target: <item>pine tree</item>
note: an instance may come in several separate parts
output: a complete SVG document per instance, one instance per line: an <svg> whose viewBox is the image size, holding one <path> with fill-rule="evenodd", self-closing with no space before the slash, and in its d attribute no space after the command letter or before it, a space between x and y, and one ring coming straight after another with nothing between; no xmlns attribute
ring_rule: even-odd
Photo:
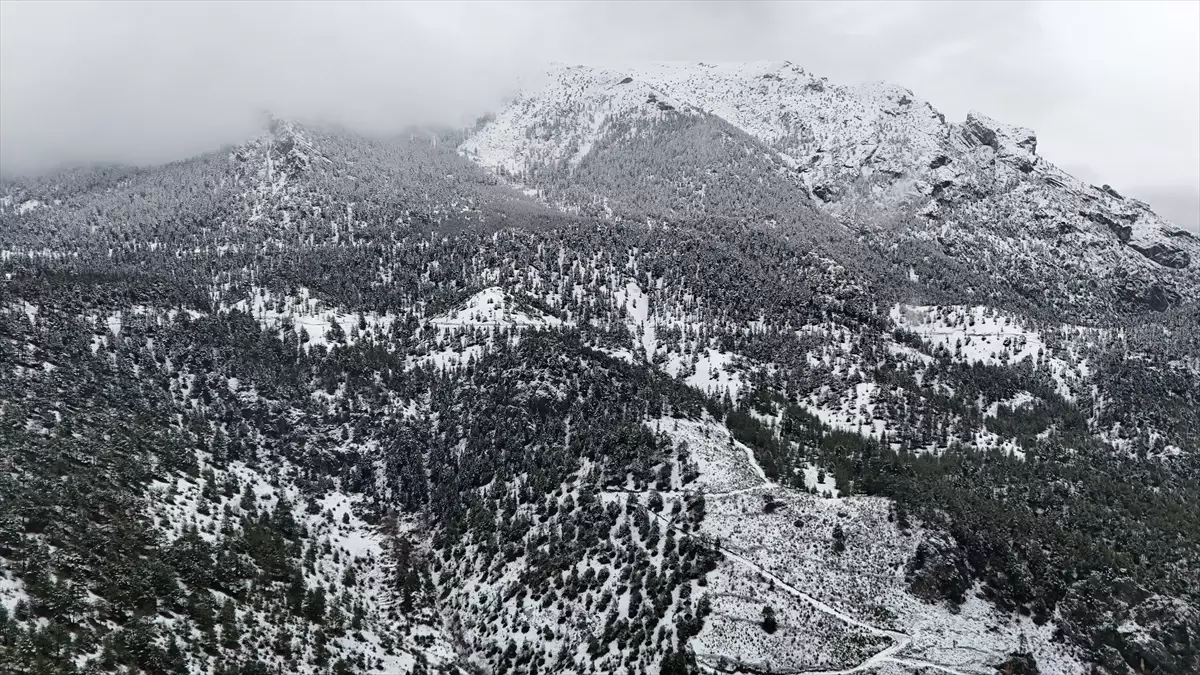
<svg viewBox="0 0 1200 675"><path fill-rule="evenodd" d="M224 648L229 649L237 649L240 643L240 629L238 624L233 598L227 598L223 604L220 611L219 619L221 630L221 643Z"/></svg>
<svg viewBox="0 0 1200 675"><path fill-rule="evenodd" d="M774 608L768 605L764 605L762 612L762 629L769 634L773 634L777 628L777 623Z"/></svg>

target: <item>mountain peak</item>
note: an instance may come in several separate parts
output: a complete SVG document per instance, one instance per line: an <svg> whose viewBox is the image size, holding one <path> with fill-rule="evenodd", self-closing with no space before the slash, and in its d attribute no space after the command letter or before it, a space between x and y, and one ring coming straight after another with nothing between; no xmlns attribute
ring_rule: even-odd
<svg viewBox="0 0 1200 675"><path fill-rule="evenodd" d="M1144 298L1160 277L1179 280L1181 293L1200 287L1192 266L1200 257L1200 246L1154 214L1146 205L1076 179L1038 155L1038 138L1032 129L1004 123L972 109L962 123L954 123L907 88L885 82L839 85L784 60L724 63L667 61L606 68L555 63L540 85L529 87L510 105L466 139L459 149L479 163L544 194L571 194L573 202L625 200L629 189L649 190L669 173L674 177L641 198L645 204L672 203L669 213L764 217L774 223L778 209L748 210L746 199L719 206L710 198L720 182L741 181L741 189L754 191L745 177L791 195L782 211L801 217L793 204L808 200L831 216L854 228L900 233L917 241L937 241L948 256L994 255L997 275L1008 273L1004 261L1034 241L1055 260L1046 262L1065 288L1098 269L1125 270ZM591 156L605 166L631 161L621 153L671 152L676 164L690 156L706 162L703 173L666 165L616 196L611 175L594 185L596 192L587 198L588 178L573 174ZM753 168L720 149L736 136L746 156L762 160ZM706 119L707 131L698 132L698 119ZM739 213L713 213L732 206ZM643 133L657 128L652 140Z"/></svg>

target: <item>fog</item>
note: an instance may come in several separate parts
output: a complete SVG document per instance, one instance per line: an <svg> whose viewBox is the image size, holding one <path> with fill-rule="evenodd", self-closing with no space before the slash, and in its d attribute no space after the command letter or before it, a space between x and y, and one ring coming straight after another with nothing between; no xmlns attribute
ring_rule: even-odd
<svg viewBox="0 0 1200 675"><path fill-rule="evenodd" d="M906 86L956 121L973 108L1002 121L1035 128L1041 154L1071 172L1149 201L1165 216L1187 227L1200 226L1200 3L1191 2L813 3L601 3L107 2L5 2L0 3L0 171L39 172L66 163L105 161L151 163L180 158L242 139L254 132L262 109L302 119L338 122L367 131L390 131L411 124L467 124L513 92L520 77L535 73L551 60L604 65L641 60L790 60L835 82L885 80Z"/></svg>

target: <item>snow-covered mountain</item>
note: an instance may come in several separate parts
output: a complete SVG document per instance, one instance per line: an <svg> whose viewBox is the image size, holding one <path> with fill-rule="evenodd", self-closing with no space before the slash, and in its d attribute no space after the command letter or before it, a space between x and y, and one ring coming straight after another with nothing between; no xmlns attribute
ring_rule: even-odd
<svg viewBox="0 0 1200 675"><path fill-rule="evenodd" d="M695 124L698 118L734 128L758 143L737 148L745 156L755 155L765 166L785 167L798 190L787 198L792 204L812 203L849 226L891 234L881 242L904 238L919 241L998 275L1011 275L1023 296L1049 293L1069 303L1096 292L1094 279L1109 290L1098 298L1106 302L1117 298L1160 309L1196 294L1200 261L1200 239L1156 215L1147 205L1108 186L1094 186L1074 178L1039 155L1034 131L1004 124L975 111L956 124L905 88L889 84L837 85L786 61L729 64L659 63L616 70L559 65L474 132L459 148L467 157L530 189L570 184L575 191L588 190L596 201L614 200L612 184L581 168L605 147ZM701 147L691 154L705 157L708 177L686 187L700 209L713 216L729 209L708 197L717 183L743 180L744 164L725 172ZM655 171L618 188L653 190ZM673 152L672 161L688 163L686 153L659 142Z"/></svg>
<svg viewBox="0 0 1200 675"><path fill-rule="evenodd" d="M1048 674L1200 673L1199 598L1200 352L1196 241L1161 222L1141 204L1071 179L1037 155L1034 134L975 115L952 125L906 90L887 86L838 87L787 64L699 65L606 71L565 66L472 131L372 137L274 119L256 140L160 167L84 169L0 186L0 672L295 673L697 675L701 673Z"/></svg>

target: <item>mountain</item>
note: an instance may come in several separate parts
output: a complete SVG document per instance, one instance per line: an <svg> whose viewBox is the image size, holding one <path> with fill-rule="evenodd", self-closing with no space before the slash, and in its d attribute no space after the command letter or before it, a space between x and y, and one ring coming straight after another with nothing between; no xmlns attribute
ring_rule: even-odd
<svg viewBox="0 0 1200 675"><path fill-rule="evenodd" d="M729 66L652 66L616 73L566 67L471 130L372 136L274 118L250 141L162 166L83 168L0 184L0 672L29 673L840 673L1189 673L1200 670L1199 556L1200 366L1194 248L1141 206L1064 178L1037 154L1029 135L977 117L951 126L905 91L883 86L841 89L784 63ZM1129 224L1128 242L1106 224L1079 211Z"/></svg>
<svg viewBox="0 0 1200 675"><path fill-rule="evenodd" d="M910 241L925 244L937 254L962 260L995 277L1005 277L1018 294L1075 310L1090 300L1096 308L1122 303L1142 304L1160 310L1197 294L1200 238L1155 216L1145 203L1073 178L1038 155L1034 131L1004 124L972 111L962 124L953 123L906 88L879 83L855 86L835 85L790 63L761 62L740 64L653 64L616 71L563 65L550 70L543 84L524 92L462 143L461 150L478 163L569 205L625 203L624 215L655 217L664 191L687 204L672 210L674 216L738 214L761 219L804 220L790 211L814 205L853 228L875 231L881 246ZM691 152L652 139L659 135L677 138L676 125L709 127L717 143L685 143ZM619 154L633 165L651 168L633 181L633 172L605 154L609 145L653 145L646 155ZM773 197L749 199L753 206L709 193L723 188L749 198L760 187ZM703 167L705 174L680 174L689 167ZM612 171L632 179L613 183Z"/></svg>

